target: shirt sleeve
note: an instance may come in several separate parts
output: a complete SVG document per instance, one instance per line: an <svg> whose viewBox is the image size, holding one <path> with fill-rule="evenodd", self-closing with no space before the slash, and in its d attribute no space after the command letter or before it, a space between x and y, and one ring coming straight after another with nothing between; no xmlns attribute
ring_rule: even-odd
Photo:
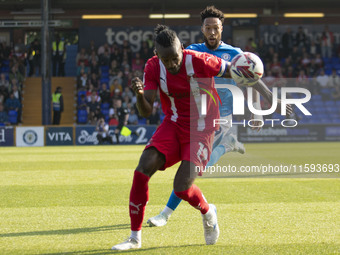
<svg viewBox="0 0 340 255"><path fill-rule="evenodd" d="M156 60L155 58L151 58L153 59L149 59L146 64L144 70L143 80L144 86L144 90L157 90L159 86L159 66L157 69ZM157 75L158 73L158 77Z"/></svg>
<svg viewBox="0 0 340 255"><path fill-rule="evenodd" d="M195 69L201 73L202 77L207 77L205 78L212 77L216 77L214 76L220 77L224 76L224 75L228 68L228 63L224 60L213 55L206 53L197 53L193 59L194 70Z"/></svg>

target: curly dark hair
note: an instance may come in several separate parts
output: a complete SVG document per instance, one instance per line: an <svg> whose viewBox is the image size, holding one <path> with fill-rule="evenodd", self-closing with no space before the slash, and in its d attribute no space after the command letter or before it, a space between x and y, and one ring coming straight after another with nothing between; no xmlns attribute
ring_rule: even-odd
<svg viewBox="0 0 340 255"><path fill-rule="evenodd" d="M214 6L208 6L200 13L201 17L201 22L203 23L205 19L211 17L215 17L222 21L222 25L224 21L224 16L223 12L218 9Z"/></svg>
<svg viewBox="0 0 340 255"><path fill-rule="evenodd" d="M177 36L176 32L172 30L167 26L159 24L158 24L154 30L155 36L155 42L156 42L163 47L168 47L172 46L175 41L177 37Z"/></svg>

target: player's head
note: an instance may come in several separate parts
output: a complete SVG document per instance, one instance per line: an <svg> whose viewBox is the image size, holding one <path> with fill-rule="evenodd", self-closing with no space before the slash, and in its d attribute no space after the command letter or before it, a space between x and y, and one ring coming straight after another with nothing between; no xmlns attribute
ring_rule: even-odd
<svg viewBox="0 0 340 255"><path fill-rule="evenodd" d="M157 25L155 29L155 52L158 57L162 62L168 71L172 74L177 74L180 70L182 64L183 56L183 47L178 38L176 32L170 29L164 25Z"/></svg>
<svg viewBox="0 0 340 255"><path fill-rule="evenodd" d="M217 49L220 44L221 40L221 36L223 29L224 16L223 12L219 10L213 6L208 6L200 13L201 17L202 25L201 30L203 34L205 43L208 49L214 50Z"/></svg>

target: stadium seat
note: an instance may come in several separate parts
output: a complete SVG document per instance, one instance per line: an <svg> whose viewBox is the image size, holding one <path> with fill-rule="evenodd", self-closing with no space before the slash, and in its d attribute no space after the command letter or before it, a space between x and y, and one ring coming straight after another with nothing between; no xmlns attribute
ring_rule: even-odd
<svg viewBox="0 0 340 255"><path fill-rule="evenodd" d="M327 101L326 102L325 100L324 105L329 106L335 106L335 101L329 100Z"/></svg>
<svg viewBox="0 0 340 255"><path fill-rule="evenodd" d="M109 70L109 66L100 66L101 71L102 73L105 72L107 73Z"/></svg>
<svg viewBox="0 0 340 255"><path fill-rule="evenodd" d="M17 124L17 119L18 115L17 111L13 110L11 110L8 112L9 122L12 124Z"/></svg>
<svg viewBox="0 0 340 255"><path fill-rule="evenodd" d="M108 110L110 108L110 104L108 103L102 103L101 106L102 111L103 109Z"/></svg>
<svg viewBox="0 0 340 255"><path fill-rule="evenodd" d="M144 118L138 120L138 125L146 125L146 119Z"/></svg>
<svg viewBox="0 0 340 255"><path fill-rule="evenodd" d="M101 84L105 83L108 84L109 82L109 78L101 78L100 81Z"/></svg>
<svg viewBox="0 0 340 255"><path fill-rule="evenodd" d="M87 113L87 111L85 110L78 110L77 116L78 118L78 123L81 124L86 124L87 122L87 116L88 118Z"/></svg>

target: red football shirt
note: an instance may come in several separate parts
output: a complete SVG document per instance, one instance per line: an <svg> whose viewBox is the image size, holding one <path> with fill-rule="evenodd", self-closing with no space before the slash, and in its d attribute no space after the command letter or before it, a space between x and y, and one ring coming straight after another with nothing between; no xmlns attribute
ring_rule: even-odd
<svg viewBox="0 0 340 255"><path fill-rule="evenodd" d="M147 61L144 71L144 77L143 79L145 90L155 90L160 89L160 97L163 111L165 115L165 119L175 122L181 127L194 129L198 131L207 131L213 129L213 119L219 118L218 99L217 93L214 87L214 81L213 77L218 76L223 76L226 70L227 64L224 60L210 54L187 50L183 50L183 61L179 73L175 75L168 72L159 58L156 55Z"/></svg>

